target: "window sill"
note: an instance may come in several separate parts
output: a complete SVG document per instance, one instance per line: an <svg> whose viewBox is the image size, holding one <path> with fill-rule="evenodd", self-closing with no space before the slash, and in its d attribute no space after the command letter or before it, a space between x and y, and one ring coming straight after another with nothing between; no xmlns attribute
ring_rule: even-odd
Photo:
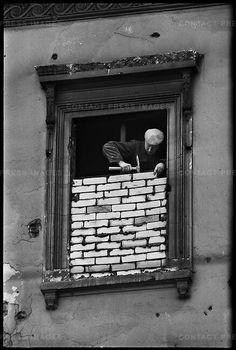
<svg viewBox="0 0 236 350"><path fill-rule="evenodd" d="M55 270L51 272L41 284L41 291L44 296L47 310L55 310L58 305L58 296L67 296L83 294L89 294L109 292L115 291L123 289L125 290L139 288L173 286L177 287L178 294L179 298L183 299L189 297L189 289L192 279L192 271L188 268L182 268L175 267L171 268L165 268L161 270L153 272L148 272L119 276L109 276L97 278L81 278L77 280L73 280L69 278L69 270L57 270L57 277L55 277Z"/></svg>

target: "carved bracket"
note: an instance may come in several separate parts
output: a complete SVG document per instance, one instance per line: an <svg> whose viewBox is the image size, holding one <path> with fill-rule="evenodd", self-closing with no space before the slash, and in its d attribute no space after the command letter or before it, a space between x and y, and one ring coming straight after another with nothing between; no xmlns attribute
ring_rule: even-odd
<svg viewBox="0 0 236 350"><path fill-rule="evenodd" d="M182 76L183 80L183 109L184 117L185 117L191 113L192 113L192 105L191 86L191 73L189 72L184 72Z"/></svg>
<svg viewBox="0 0 236 350"><path fill-rule="evenodd" d="M55 84L49 84L51 85L47 85L45 89L46 93L47 111L46 119L47 131L47 143L46 154L47 158L50 158L52 154L53 148L53 139L52 141L55 124Z"/></svg>
<svg viewBox="0 0 236 350"><path fill-rule="evenodd" d="M186 150L190 150L192 149L193 139L192 120L192 113L190 112L185 114L185 141L185 148Z"/></svg>
<svg viewBox="0 0 236 350"><path fill-rule="evenodd" d="M57 309L58 305L58 299L57 292L53 291L51 292L47 291L49 292L45 292L44 295L46 305L46 309L49 310L53 310Z"/></svg>
<svg viewBox="0 0 236 350"><path fill-rule="evenodd" d="M177 289L178 295L180 299L185 299L189 298L190 286L191 281L189 280L179 280L181 281L177 281Z"/></svg>

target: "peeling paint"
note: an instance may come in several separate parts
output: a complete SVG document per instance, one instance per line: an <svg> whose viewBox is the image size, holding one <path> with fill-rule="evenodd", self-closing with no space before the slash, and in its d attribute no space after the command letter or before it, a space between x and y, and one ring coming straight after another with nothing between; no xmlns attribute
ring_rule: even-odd
<svg viewBox="0 0 236 350"><path fill-rule="evenodd" d="M16 303L16 299L18 295L18 293L14 292L11 294L7 292L4 292L4 300L8 302L9 303L14 304Z"/></svg>
<svg viewBox="0 0 236 350"><path fill-rule="evenodd" d="M20 272L14 269L10 264L6 263L5 263L3 267L3 271L4 283L10 279L10 278L18 273L20 273Z"/></svg>

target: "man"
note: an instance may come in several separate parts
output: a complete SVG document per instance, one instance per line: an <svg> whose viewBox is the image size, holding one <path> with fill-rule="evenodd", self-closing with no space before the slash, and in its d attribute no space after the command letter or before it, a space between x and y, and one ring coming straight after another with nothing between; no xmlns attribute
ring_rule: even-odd
<svg viewBox="0 0 236 350"><path fill-rule="evenodd" d="M164 172L165 168L164 160L160 158L160 152L157 152L160 148L161 143L163 142L164 136L163 132L158 129L148 129L144 135L144 141L140 141L134 140L128 142L124 142L110 141L103 145L103 153L107 158L110 164L115 163L119 165L122 172L131 172L131 167L136 165L136 156L138 155L140 163L140 171L149 171L153 170L154 175L160 176Z"/></svg>

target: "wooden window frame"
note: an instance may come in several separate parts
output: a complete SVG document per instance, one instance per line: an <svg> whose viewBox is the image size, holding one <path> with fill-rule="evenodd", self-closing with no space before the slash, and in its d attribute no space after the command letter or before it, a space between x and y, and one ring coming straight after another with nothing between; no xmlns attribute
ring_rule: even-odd
<svg viewBox="0 0 236 350"><path fill-rule="evenodd" d="M45 248L43 280L41 284L41 290L44 295L47 309L56 309L58 304L58 296L110 291L118 289L155 287L164 285L176 286L180 298L188 298L193 269L192 238L192 174L193 168L192 135L193 114L192 107L192 89L195 73L198 72L203 55L191 50L172 53L148 56L132 57L107 63L96 63L64 65L35 66L42 87L46 95L47 112L46 119L47 130L46 153L46 200ZM89 279L70 280L69 255L70 197L72 177L70 171L74 152L71 140L71 119L79 114L84 117L88 116L121 113L119 107L124 106L121 111L128 113L132 104L132 111L141 107L148 109L151 105L155 109L168 107L169 114L168 121L175 124L169 129L175 131L168 137L173 137L174 141L168 152L173 155L168 173L169 215L168 225L171 225L168 250L167 268L157 272L147 272L140 274L121 276L114 276Z"/></svg>

